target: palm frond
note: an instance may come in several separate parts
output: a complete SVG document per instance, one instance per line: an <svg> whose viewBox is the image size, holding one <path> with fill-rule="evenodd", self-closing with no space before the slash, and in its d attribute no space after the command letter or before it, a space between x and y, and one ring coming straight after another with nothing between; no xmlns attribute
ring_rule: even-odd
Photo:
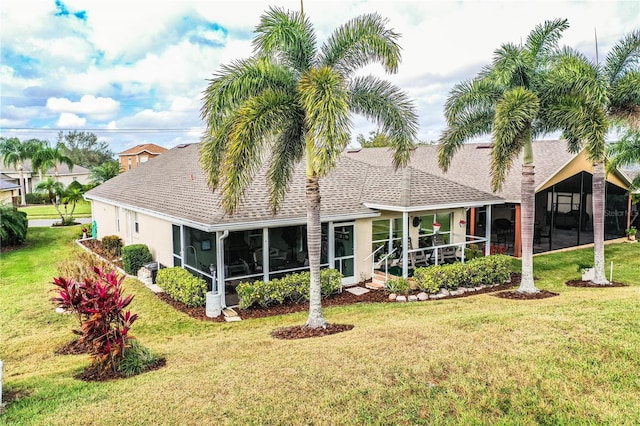
<svg viewBox="0 0 640 426"><path fill-rule="evenodd" d="M610 159L608 163L608 170L612 170L616 168L638 164L640 164L640 132L629 129L623 134L621 139L617 142L609 145L607 155Z"/></svg>
<svg viewBox="0 0 640 426"><path fill-rule="evenodd" d="M539 100L534 93L522 87L517 87L506 92L496 106L493 130L494 143L492 149L492 187L494 191L500 190L513 161L518 155L524 146L531 143L531 124L539 112Z"/></svg>
<svg viewBox="0 0 640 426"><path fill-rule="evenodd" d="M383 18L377 13L365 14L352 19L337 29L321 47L319 61L321 65L332 67L340 72L345 76L350 76L356 70L361 68L370 63L380 63L388 73L395 73L401 58L400 47L397 42L399 34L387 28L388 20Z"/></svg>
<svg viewBox="0 0 640 426"><path fill-rule="evenodd" d="M478 136L487 135L491 133L494 116L494 112L492 108L478 109L457 117L455 123L448 126L439 138L438 155L438 163L440 168L445 172L447 171L455 154L462 146L468 140Z"/></svg>
<svg viewBox="0 0 640 426"><path fill-rule="evenodd" d="M270 204L274 213L279 208L280 204L286 195L296 165L301 161L305 154L304 125L304 119L303 112L299 111L290 119L290 123L283 132L279 134L273 146L268 172Z"/></svg>
<svg viewBox="0 0 640 426"><path fill-rule="evenodd" d="M617 79L614 84L609 87L608 95L609 101L608 110L608 114L613 120L624 122L640 130L640 71L630 71L623 76Z"/></svg>
<svg viewBox="0 0 640 426"><path fill-rule="evenodd" d="M454 125L459 117L473 113L476 110L492 110L494 105L502 95L504 89L489 78L477 78L479 79L467 80L457 84L452 88L445 103L444 110L445 117L449 125Z"/></svg>
<svg viewBox="0 0 640 426"><path fill-rule="evenodd" d="M310 70L301 77L299 84L300 103L305 112L308 146L313 146L312 158L314 171L317 176L324 176L334 167L335 161L349 142L350 119L349 108L349 92L347 84L342 75L328 66Z"/></svg>
<svg viewBox="0 0 640 426"><path fill-rule="evenodd" d="M265 146L273 137L283 129L287 122L292 105L295 105L295 97L285 91L266 90L260 94L249 99L236 110L226 134L226 143L221 156L221 164L219 168L219 184L222 194L222 206L228 212L233 213L243 197L246 189L251 183L256 172L260 167Z"/></svg>
<svg viewBox="0 0 640 426"><path fill-rule="evenodd" d="M640 30L636 29L618 41L607 55L605 63L604 72L610 84L613 85L617 80L625 75L628 71L636 70L640 61Z"/></svg>
<svg viewBox="0 0 640 426"><path fill-rule="evenodd" d="M545 59L554 53L558 46L558 43L564 31L570 27L567 19L555 19L553 20L548 20L541 24L538 24L528 35L525 45L525 49L534 61L538 64L543 63Z"/></svg>
<svg viewBox="0 0 640 426"><path fill-rule="evenodd" d="M314 59L316 47L315 33L312 24L298 11L289 11L279 8L270 7L268 11L261 16L261 20L255 31L256 35L253 40L254 52L259 56L265 56L282 60L284 64L293 68L299 72L304 72L312 66Z"/></svg>
<svg viewBox="0 0 640 426"><path fill-rule="evenodd" d="M531 65L527 60L527 56L523 54L522 48L510 43L502 45L499 49L495 50L491 68L487 67L482 71L482 76L494 82L494 84L507 88L511 88L519 86L525 87L529 87L529 80Z"/></svg>
<svg viewBox="0 0 640 426"><path fill-rule="evenodd" d="M371 76L354 78L350 86L350 107L352 111L368 118L377 123L382 133L386 135L390 143L390 148L393 153L393 163L396 168L407 164L411 153L414 148L418 129L418 117L413 103L405 93L387 81Z"/></svg>

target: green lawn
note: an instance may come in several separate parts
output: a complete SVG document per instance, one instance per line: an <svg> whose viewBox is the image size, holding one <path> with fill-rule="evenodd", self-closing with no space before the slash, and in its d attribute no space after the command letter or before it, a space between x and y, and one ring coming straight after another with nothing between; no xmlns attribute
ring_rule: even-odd
<svg viewBox="0 0 640 426"><path fill-rule="evenodd" d="M28 219L59 219L60 216L53 205L47 204L49 205L36 205L24 207L19 207L19 210L27 213ZM76 204L73 216L75 218L84 218L91 217L91 203L87 201L83 201ZM64 205L59 206L60 210L64 215ZM72 207L70 203L67 207L69 214L71 211Z"/></svg>
<svg viewBox="0 0 640 426"><path fill-rule="evenodd" d="M558 297L534 301L516 301L481 295L457 299L414 303L356 305L324 309L329 322L355 324L354 330L326 337L291 341L274 340L269 333L277 327L303 324L306 313L232 323L203 322L189 318L160 301L136 280L126 280L127 290L136 294L131 310L141 315L132 330L142 343L168 359L165 368L128 379L105 383L88 383L75 380L72 376L90 363L85 355L55 355L54 350L73 339L74 318L54 313L50 281L58 261L73 253L71 238L78 233L77 227L60 229L36 228L29 229L29 248L0 255L2 279L0 286L0 358L4 360L4 400L9 400L0 424L22 425L269 424L404 424L601 425L640 424L640 313L640 244L620 244L606 246L607 262L614 261L614 280L628 282L628 287L595 289L565 287L562 281L579 277L575 264L590 260L589 249L535 257L535 274L538 287L560 293Z"/></svg>

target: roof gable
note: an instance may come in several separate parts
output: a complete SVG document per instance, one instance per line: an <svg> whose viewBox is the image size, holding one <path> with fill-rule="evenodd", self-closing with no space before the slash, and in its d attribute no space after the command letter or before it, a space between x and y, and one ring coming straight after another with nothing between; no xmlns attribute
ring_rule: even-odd
<svg viewBox="0 0 640 426"><path fill-rule="evenodd" d="M131 148L119 153L120 156L132 155L136 155L141 153L146 152L150 154L160 154L168 151L167 148L151 143L146 144L141 144Z"/></svg>

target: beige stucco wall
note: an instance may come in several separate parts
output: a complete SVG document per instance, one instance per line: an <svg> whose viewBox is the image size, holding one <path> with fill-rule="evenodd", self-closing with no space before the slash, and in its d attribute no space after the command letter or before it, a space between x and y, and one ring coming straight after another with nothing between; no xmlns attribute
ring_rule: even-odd
<svg viewBox="0 0 640 426"><path fill-rule="evenodd" d="M173 266L172 245L172 224L168 221L140 213L136 213L139 226L139 233L134 232L134 222L135 212L104 203L92 201L92 208L93 218L97 224L97 238L100 239L107 235L117 235L123 240L125 245L134 244L147 244L155 260L167 266Z"/></svg>
<svg viewBox="0 0 640 426"><path fill-rule="evenodd" d="M4 191L0 191L0 203L4 203L11 204L12 202L12 197L18 195L18 191L16 190L8 190Z"/></svg>
<svg viewBox="0 0 640 426"><path fill-rule="evenodd" d="M367 279L371 278L372 257L365 260L366 257L370 255L372 248L372 219L368 218L364 219L356 220L355 229L356 238L355 255L355 273L356 281L361 281L361 278Z"/></svg>

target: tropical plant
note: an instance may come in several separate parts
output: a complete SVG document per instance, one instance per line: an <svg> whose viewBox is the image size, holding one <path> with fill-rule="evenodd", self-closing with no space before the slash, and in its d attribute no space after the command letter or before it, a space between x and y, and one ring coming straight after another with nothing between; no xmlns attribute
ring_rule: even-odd
<svg viewBox="0 0 640 426"><path fill-rule="evenodd" d="M109 161L95 167L91 171L90 180L92 184L97 185L101 184L112 178L116 176L120 173L120 162L113 160L115 161Z"/></svg>
<svg viewBox="0 0 640 426"><path fill-rule="evenodd" d="M64 188L63 184L59 182L52 177L48 176L42 181L38 183L34 189L37 192L45 193L48 197L50 203L53 205L60 216L64 224L65 218L59 208L59 202L64 193Z"/></svg>
<svg viewBox="0 0 640 426"><path fill-rule="evenodd" d="M608 148L608 155L610 159L607 165L607 169L610 170L621 167L640 164L640 132L628 129L619 141L609 145ZM640 189L640 172L632 181L631 189L636 190Z"/></svg>
<svg viewBox="0 0 640 426"><path fill-rule="evenodd" d="M386 27L386 21L376 13L356 17L337 29L322 46L317 47L315 31L303 12L289 12L271 7L261 18L253 43L255 56L222 67L210 81L205 91L201 113L206 126L201 145L201 163L208 176L208 186L221 191L223 208L232 213L242 200L246 189L265 160L269 164L267 174L271 207L276 212L287 191L295 168L304 159L306 175L306 194L308 249L311 278L309 312L306 327L317 328L327 326L322 313L320 279L320 257L321 243L319 178L331 172L338 158L350 140L351 114L357 113L375 121L389 138L395 167L403 166L408 162L417 130L417 117L412 103L402 91L385 81L372 76L355 76L356 71L373 62L381 63L387 72L396 72L400 58L399 35Z"/></svg>
<svg viewBox="0 0 640 426"><path fill-rule="evenodd" d="M558 19L538 25L528 36L525 45L505 44L495 51L492 64L484 67L474 79L457 84L450 93L445 105L445 115L447 126L440 139L439 154L439 165L443 170L447 170L455 153L469 139L491 133L493 137L491 173L492 187L494 191L500 190L515 159L523 152L521 196L522 277L518 292L527 293L538 292L533 279L534 172L532 136L558 130L571 130L571 135L581 140L593 141L601 137L606 126L605 119L588 105L583 93L574 92L560 93L548 81L554 79L555 73L562 73L560 64L556 70L549 66L565 54L557 45L563 31L569 27L567 20Z"/></svg>
<svg viewBox="0 0 640 426"><path fill-rule="evenodd" d="M11 204L0 203L0 246L10 246L22 244L26 239L28 227L28 221L26 213L18 210L17 207Z"/></svg>
<svg viewBox="0 0 640 426"><path fill-rule="evenodd" d="M589 62L584 56L569 49L560 58L559 65L564 72L555 74L559 76L555 85L560 93L566 93L571 91L585 93L596 109L595 114L605 115L609 121L606 129L626 130L628 135L637 134L640 130L640 30L636 30L621 38L613 47L607 56L603 66ZM602 285L609 284L605 271L604 242L605 187L606 183L605 168L606 150L607 144L605 140L606 131L598 138L586 138L581 134L582 130L566 129L564 135L569 141L570 150L577 152L584 144L587 157L594 165L592 188L594 246L594 283ZM580 111L588 115L593 105ZM555 111L550 111L550 118L555 116ZM621 163L620 159L614 161L614 165ZM590 123L587 118L584 123Z"/></svg>
<svg viewBox="0 0 640 426"><path fill-rule="evenodd" d="M36 148L32 156L32 162L33 168L39 172L40 178L42 180L44 172L53 167L56 181L59 179L59 164L66 164L71 171L74 165L74 164L70 157L67 156L64 151L64 145L59 142L54 146L50 146L48 142L44 141L35 141Z"/></svg>
<svg viewBox="0 0 640 426"><path fill-rule="evenodd" d="M21 190L21 205L26 205L26 183L24 175L24 162L32 157L34 145L26 142L22 142L17 138L0 138L0 155L5 166L11 166L18 170Z"/></svg>

